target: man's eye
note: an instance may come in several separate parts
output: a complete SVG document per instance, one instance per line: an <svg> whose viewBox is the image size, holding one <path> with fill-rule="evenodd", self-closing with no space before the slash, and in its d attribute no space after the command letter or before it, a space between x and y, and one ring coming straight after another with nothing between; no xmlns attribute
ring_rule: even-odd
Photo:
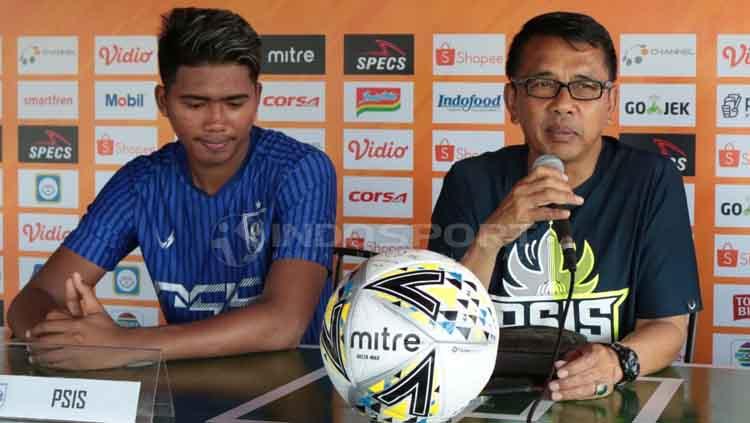
<svg viewBox="0 0 750 423"><path fill-rule="evenodd" d="M231 102L228 102L228 105L233 108L239 108L243 106L245 102L243 101L235 101Z"/></svg>
<svg viewBox="0 0 750 423"><path fill-rule="evenodd" d="M590 90L598 90L599 88L599 84L595 82L591 81L576 81L574 84L577 86L575 87L579 89Z"/></svg>
<svg viewBox="0 0 750 423"><path fill-rule="evenodd" d="M556 82L551 80L538 79L536 80L530 80L530 86L533 88L542 88L544 89L553 88L556 86Z"/></svg>
<svg viewBox="0 0 750 423"><path fill-rule="evenodd" d="M206 103L198 102L188 102L190 103L186 103L186 106L191 109L197 109L203 106Z"/></svg>

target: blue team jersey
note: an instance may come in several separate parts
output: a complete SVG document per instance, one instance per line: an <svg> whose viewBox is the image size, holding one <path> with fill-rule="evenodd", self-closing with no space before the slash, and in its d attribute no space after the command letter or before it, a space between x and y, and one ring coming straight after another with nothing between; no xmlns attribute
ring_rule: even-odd
<svg viewBox="0 0 750 423"><path fill-rule="evenodd" d="M178 323L199 320L252 303L263 292L266 276L273 261L280 259L301 259L317 263L330 270L336 212L336 177L333 165L324 153L278 132L254 127L251 132L251 145L244 163L234 176L214 195L210 196L193 185L184 148L180 142L174 142L149 155L136 158L120 169L105 186L88 209L77 228L65 240L62 245L108 271L136 247L140 248L155 287L162 310L168 323ZM301 342L317 343L326 301L332 290L330 279L326 284L312 321Z"/></svg>

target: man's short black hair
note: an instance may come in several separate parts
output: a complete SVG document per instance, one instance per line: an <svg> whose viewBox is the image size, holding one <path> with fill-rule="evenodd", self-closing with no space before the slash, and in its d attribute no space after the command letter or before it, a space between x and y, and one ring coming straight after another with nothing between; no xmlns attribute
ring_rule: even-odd
<svg viewBox="0 0 750 423"><path fill-rule="evenodd" d="M575 43L587 43L593 47L601 49L604 53L605 64L608 68L610 81L616 81L618 60L610 34L601 24L588 15L568 12L554 12L536 16L525 23L520 31L513 39L509 51L506 63L506 73L509 78L518 77L517 73L519 68L523 49L534 36L549 36L560 37L575 47Z"/></svg>
<svg viewBox="0 0 750 423"><path fill-rule="evenodd" d="M261 41L257 33L247 21L239 15L228 10L192 8L176 8L162 16L162 26L158 41L159 72L163 83L167 88L174 82L179 66L196 66L208 64L238 64L247 66L251 81L255 83L259 77L261 60Z"/></svg>

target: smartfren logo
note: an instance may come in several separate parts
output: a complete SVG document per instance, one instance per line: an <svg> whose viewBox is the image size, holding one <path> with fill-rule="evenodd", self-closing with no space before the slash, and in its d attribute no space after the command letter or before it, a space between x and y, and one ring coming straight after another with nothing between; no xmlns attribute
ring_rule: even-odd
<svg viewBox="0 0 750 423"><path fill-rule="evenodd" d="M364 35L345 34L344 39L344 74L393 74L414 75L414 34Z"/></svg>
<svg viewBox="0 0 750 423"><path fill-rule="evenodd" d="M261 68L264 74L299 74L320 75L325 74L325 35L263 35L262 40L262 52L263 62Z"/></svg>

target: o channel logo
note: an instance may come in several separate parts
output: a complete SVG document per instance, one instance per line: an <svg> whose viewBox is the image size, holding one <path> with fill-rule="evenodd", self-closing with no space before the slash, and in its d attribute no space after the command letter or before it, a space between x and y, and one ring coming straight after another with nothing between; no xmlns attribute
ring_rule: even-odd
<svg viewBox="0 0 750 423"><path fill-rule="evenodd" d="M36 177L36 200L41 203L56 203L61 201L61 181L59 175L45 174L38 174Z"/></svg>
<svg viewBox="0 0 750 423"><path fill-rule="evenodd" d="M114 271L114 289L116 294L133 296L134 295L138 295L140 291L139 276L139 268L134 266L117 266Z"/></svg>

